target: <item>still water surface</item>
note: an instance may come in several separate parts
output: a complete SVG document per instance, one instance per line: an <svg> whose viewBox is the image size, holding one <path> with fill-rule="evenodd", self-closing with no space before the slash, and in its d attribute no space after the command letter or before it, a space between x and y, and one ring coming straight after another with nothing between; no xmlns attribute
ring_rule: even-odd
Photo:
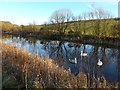
<svg viewBox="0 0 120 90"><path fill-rule="evenodd" d="M120 49L116 48L110 48L98 46L95 46L86 44L78 43L58 41L52 41L40 40L36 40L31 38L27 39L18 37L6 37L8 38L3 38L4 41L8 43L10 43L16 45L17 47L21 47L28 50L29 52L35 54L37 51L40 57L44 55L46 57L52 58L55 62L59 64L60 68L62 66L66 69L70 69L73 74L76 75L81 71L87 74L89 73L91 78L92 77L94 76L97 78L103 75L106 79L107 81L112 82L120 81ZM98 66L97 64L99 58L103 63L103 65L102 66ZM73 60L76 58L77 60L77 64L72 63L68 60ZM87 56L83 57L81 55L81 51L87 53Z"/></svg>

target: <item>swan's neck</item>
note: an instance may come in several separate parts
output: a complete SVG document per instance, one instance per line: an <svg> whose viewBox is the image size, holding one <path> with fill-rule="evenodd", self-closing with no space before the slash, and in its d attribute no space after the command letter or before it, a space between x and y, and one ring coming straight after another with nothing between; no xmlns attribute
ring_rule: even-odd
<svg viewBox="0 0 120 90"><path fill-rule="evenodd" d="M76 57L75 60L76 62Z"/></svg>
<svg viewBox="0 0 120 90"><path fill-rule="evenodd" d="M75 63L77 63L76 57L75 59Z"/></svg>
<svg viewBox="0 0 120 90"><path fill-rule="evenodd" d="M98 62L101 62L99 58Z"/></svg>

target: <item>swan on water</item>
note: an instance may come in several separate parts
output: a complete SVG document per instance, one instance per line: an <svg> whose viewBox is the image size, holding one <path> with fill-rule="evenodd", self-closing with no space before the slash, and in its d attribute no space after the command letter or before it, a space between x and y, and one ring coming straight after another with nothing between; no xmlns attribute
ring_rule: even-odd
<svg viewBox="0 0 120 90"><path fill-rule="evenodd" d="M81 51L81 56L87 56L87 53L83 53L83 51Z"/></svg>
<svg viewBox="0 0 120 90"><path fill-rule="evenodd" d="M102 66L103 65L102 60L101 62L99 58L97 64L98 66Z"/></svg>
<svg viewBox="0 0 120 90"><path fill-rule="evenodd" d="M69 61L70 62L76 64L77 64L77 59L76 58L71 60L70 58Z"/></svg>

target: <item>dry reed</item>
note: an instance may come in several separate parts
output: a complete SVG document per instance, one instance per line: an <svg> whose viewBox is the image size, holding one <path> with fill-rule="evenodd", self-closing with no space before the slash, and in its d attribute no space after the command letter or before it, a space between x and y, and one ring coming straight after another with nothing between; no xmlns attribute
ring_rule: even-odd
<svg viewBox="0 0 120 90"><path fill-rule="evenodd" d="M4 81L6 76L11 78L12 76L13 83L15 82L16 84L10 84L10 87L23 88L29 89L32 88L42 88L40 89L47 88L72 88L70 89L79 88L88 88L87 83L87 79L86 75L81 72L80 72L78 76L76 77L72 74L71 73L69 70L67 71L62 68L58 67L58 65L53 63L53 60L52 60L48 58L44 58L46 57L39 58L38 54L34 55L27 52L29 51L25 50L24 50L13 45L10 45L2 41L0 41L0 45L2 46L2 65L3 71L2 69L3 77L3 83ZM97 87L101 88L101 87L104 88L108 87L109 88L106 83L106 81L105 81L102 83L101 81L100 84L97 84L96 84L95 79L92 87L95 88L96 88L96 86L97 85ZM8 84L4 83L3 88L8 88L9 86ZM10 82L8 81L12 79L8 79L7 82Z"/></svg>

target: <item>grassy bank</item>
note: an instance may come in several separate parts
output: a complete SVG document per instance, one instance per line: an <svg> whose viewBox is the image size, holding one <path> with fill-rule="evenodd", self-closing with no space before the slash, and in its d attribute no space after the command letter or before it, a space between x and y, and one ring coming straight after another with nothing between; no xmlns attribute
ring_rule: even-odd
<svg viewBox="0 0 120 90"><path fill-rule="evenodd" d="M88 35L82 36L78 37L80 36L74 36L74 33L73 35L71 34L72 35L68 34L70 35L60 34L52 34L54 33L48 34L47 32L47 35L45 35L41 33L38 34L40 35L34 35L36 34L32 35L13 35L3 34L2 36L3 38L7 36L16 37L26 38L27 39L32 38L36 40L52 40L65 41L72 42L81 43L94 45L97 46L95 45L100 46L114 48L120 48L120 41L119 43L120 39L119 38L115 38L105 37L92 36Z"/></svg>
<svg viewBox="0 0 120 90"><path fill-rule="evenodd" d="M115 47L120 47L120 27L119 29L120 19L118 18L110 18L108 19L102 19L84 20L76 21L66 22L62 24L61 23L61 27L66 27L63 25L67 24L69 24L68 25L64 32L63 32L61 28L58 32L56 25L58 24L54 24L36 25L26 25L16 26L15 24L16 28L12 28L12 23L2 22L3 23L3 27L2 28L3 34L10 34L14 36L19 36L27 38L29 37L33 37L39 39L43 39L56 40L78 42L89 44L97 45L103 45Z"/></svg>
<svg viewBox="0 0 120 90"><path fill-rule="evenodd" d="M58 65L56 64L54 64L53 60L49 59L50 58L45 58L44 55L41 59L37 54L35 55L33 55L29 53L25 50L18 48L12 45L7 44L2 41L0 41L0 46L2 46L2 69L3 79L2 77L3 84L3 88L30 88L28 89L33 88L72 88L70 89L79 88L90 88L88 87L97 88L109 88L113 87L112 85L108 84L104 77L99 80L97 80L94 78L91 86L89 86L89 80L88 80L86 75L81 72L80 72L78 76L75 77L73 74L71 74L70 70L67 71L62 68L58 67ZM118 88L117 83L114 87Z"/></svg>
<svg viewBox="0 0 120 90"><path fill-rule="evenodd" d="M68 22L61 24L61 27L64 28L66 23L67 25L68 23L68 25L64 32L63 31L61 28L58 32L58 27L55 26L58 24L51 24L37 25L33 24L35 25L20 25L22 26L13 25L12 23L8 22L1 22L2 24L2 29L3 33L11 33L16 34L25 35L25 36L30 34L31 33L33 35L41 36L41 34L44 36L48 37L49 35L54 34L62 33L63 34L71 34L75 36L82 36L86 35L91 36L105 38L119 38L120 40L120 27L119 29L120 19L118 18L112 18L108 19L100 19L86 20L74 21Z"/></svg>

